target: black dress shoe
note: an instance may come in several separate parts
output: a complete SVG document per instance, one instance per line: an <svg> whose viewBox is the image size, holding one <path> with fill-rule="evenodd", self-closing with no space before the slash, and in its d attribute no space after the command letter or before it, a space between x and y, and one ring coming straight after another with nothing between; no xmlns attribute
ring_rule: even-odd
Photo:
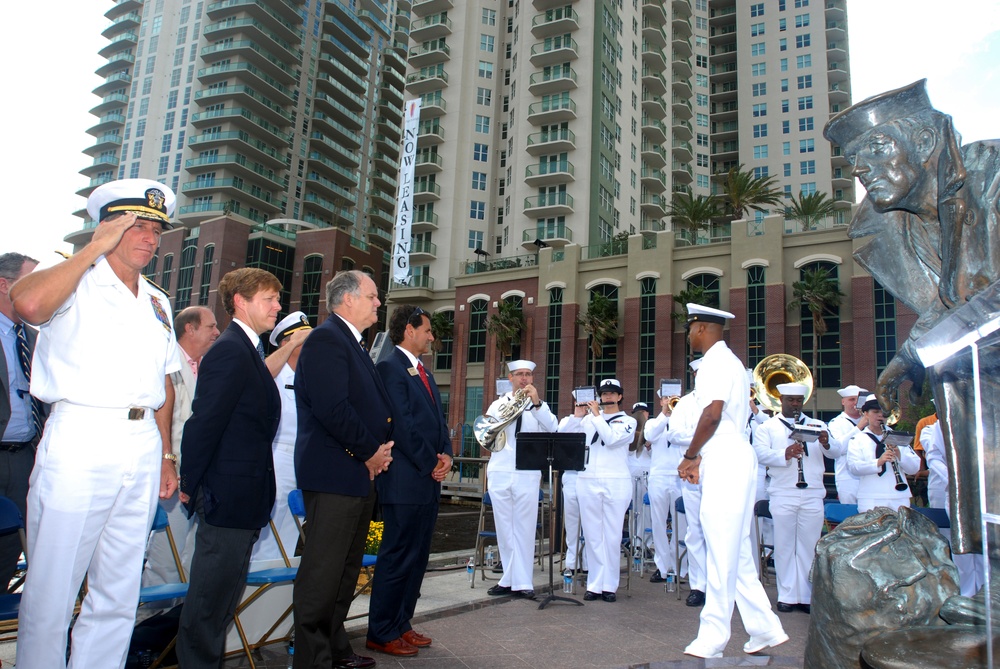
<svg viewBox="0 0 1000 669"><path fill-rule="evenodd" d="M534 599L535 594L533 590L517 590L510 593L516 598L530 599Z"/></svg>
<svg viewBox="0 0 1000 669"><path fill-rule="evenodd" d="M665 582L666 579L662 576L660 571L656 570L650 577L649 582L654 583L660 583Z"/></svg>
<svg viewBox="0 0 1000 669"><path fill-rule="evenodd" d="M370 657L353 654L348 657L333 661L332 669L368 669L376 666L376 661Z"/></svg>
<svg viewBox="0 0 1000 669"><path fill-rule="evenodd" d="M512 593L512 589L510 587L504 586L498 584L493 586L487 590L487 594L493 596L498 596L509 595Z"/></svg>
<svg viewBox="0 0 1000 669"><path fill-rule="evenodd" d="M602 593L601 597L603 601L611 603L617 601L616 593L606 591Z"/></svg>
<svg viewBox="0 0 1000 669"><path fill-rule="evenodd" d="M795 607L794 606L778 601L776 607L776 611L783 613L789 613L793 611Z"/></svg>
<svg viewBox="0 0 1000 669"><path fill-rule="evenodd" d="M685 604L689 607L702 607L705 603L705 593L699 590L692 590L686 599Z"/></svg>
<svg viewBox="0 0 1000 669"><path fill-rule="evenodd" d="M811 604L795 604L795 608L807 614L811 613Z"/></svg>
<svg viewBox="0 0 1000 669"><path fill-rule="evenodd" d="M584 593L583 597L584 601L595 601L602 596L597 593L595 593L588 590Z"/></svg>
<svg viewBox="0 0 1000 669"><path fill-rule="evenodd" d="M503 573L503 567L502 563L497 563L492 569L492 573Z"/></svg>

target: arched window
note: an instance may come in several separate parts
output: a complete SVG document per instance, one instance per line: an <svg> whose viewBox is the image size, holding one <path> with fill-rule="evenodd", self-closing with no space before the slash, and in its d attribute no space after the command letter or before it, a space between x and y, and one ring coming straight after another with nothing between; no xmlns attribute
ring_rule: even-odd
<svg viewBox="0 0 1000 669"><path fill-rule="evenodd" d="M165 291L169 292L172 277L174 254L167 254L164 258L162 281L161 284Z"/></svg>
<svg viewBox="0 0 1000 669"><path fill-rule="evenodd" d="M701 287L704 291L708 306L719 308L720 304L720 283L719 276L709 273L702 273L691 276L687 280L687 287L689 290L696 287Z"/></svg>
<svg viewBox="0 0 1000 669"><path fill-rule="evenodd" d="M175 308L179 311L190 306L193 280L194 276L194 268L197 249L197 238L190 238L185 241L185 245L182 250L178 275L178 283L175 304Z"/></svg>
<svg viewBox="0 0 1000 669"><path fill-rule="evenodd" d="M559 389L559 369L561 358L563 305L563 287L552 287L549 292L549 303L547 319L547 338L545 380L545 393L546 401L552 410L558 407Z"/></svg>
<svg viewBox="0 0 1000 669"><path fill-rule="evenodd" d="M319 313L319 307L321 299L323 263L323 256L319 254L308 255L304 260L302 276L302 285L300 305L300 310L305 314L312 324L317 324Z"/></svg>
<svg viewBox="0 0 1000 669"><path fill-rule="evenodd" d="M477 299L470 302L470 320L468 346L468 363L481 363L485 362L486 341L487 337L486 327L487 311L487 301L483 299Z"/></svg>
<svg viewBox="0 0 1000 669"><path fill-rule="evenodd" d="M896 305L894 297L876 281L874 281L874 298L873 302L874 312L876 367L876 374L880 375L884 370L897 351L896 338Z"/></svg>
<svg viewBox="0 0 1000 669"><path fill-rule="evenodd" d="M655 369L655 353L656 311L655 307L656 279L652 277L647 277L640 280L639 347L639 385L637 399L653 406L655 385L654 373Z"/></svg>
<svg viewBox="0 0 1000 669"><path fill-rule="evenodd" d="M766 267L760 265L747 267L747 364L752 370L766 355L766 329L765 280Z"/></svg>
<svg viewBox="0 0 1000 669"><path fill-rule="evenodd" d="M813 337L814 327L812 314L804 304L800 311L802 359L811 370L815 369L814 383L816 387L837 388L841 386L841 356L839 306L826 306L824 320L827 332L818 338L818 346L817 365L813 365ZM800 267L800 280L804 280L807 271L825 270L829 278L839 286L838 266L830 262L816 262Z"/></svg>
<svg viewBox="0 0 1000 669"><path fill-rule="evenodd" d="M207 305L210 289L214 256L215 244L207 244L204 249L198 304L202 306Z"/></svg>
<svg viewBox="0 0 1000 669"><path fill-rule="evenodd" d="M591 346L591 339L588 335L587 346L587 371L590 377L590 383L597 386L604 378L612 378L616 376L617 362L617 338L612 338L604 343L600 354L595 360ZM591 299L597 295L602 295L610 300L616 311L618 306L618 287L612 284L600 284L591 288Z"/></svg>
<svg viewBox="0 0 1000 669"><path fill-rule="evenodd" d="M437 342L440 348L436 351L435 360L435 370L451 370L453 362L454 335L453 332L446 337L441 337ZM454 310L449 310L440 312L440 316L444 317L453 328L454 324L455 314Z"/></svg>

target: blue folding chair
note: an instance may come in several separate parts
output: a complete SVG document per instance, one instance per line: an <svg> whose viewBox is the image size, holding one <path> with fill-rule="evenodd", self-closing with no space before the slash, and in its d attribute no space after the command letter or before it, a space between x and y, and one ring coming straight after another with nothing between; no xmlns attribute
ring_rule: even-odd
<svg viewBox="0 0 1000 669"><path fill-rule="evenodd" d="M916 507L910 506L911 510L915 511L931 520L940 530L950 529L950 518L947 511L943 508L923 507Z"/></svg>
<svg viewBox="0 0 1000 669"><path fill-rule="evenodd" d="M139 606L161 603L168 601L185 597L188 590L188 585L186 575L181 560L168 520L167 514L161 505L157 505L151 530L151 534L157 532L165 532L167 537L179 576L180 581L176 583L170 583L145 587L140 590Z"/></svg>
<svg viewBox="0 0 1000 669"><path fill-rule="evenodd" d="M486 540L491 539L495 543L497 539L497 535L494 522L494 529L490 530L486 529L486 512L488 508L492 516L492 504L489 492L485 491L482 499L477 530L477 535L474 553L474 561L480 572L481 580L485 581L487 579L486 575L485 552ZM475 588L475 579L474 577L470 583L470 588Z"/></svg>
<svg viewBox="0 0 1000 669"><path fill-rule="evenodd" d="M831 502L824 505L824 516L831 530L849 517L858 514L858 504L846 504Z"/></svg>
<svg viewBox="0 0 1000 669"><path fill-rule="evenodd" d="M19 607L21 597L20 593L0 595L0 642L12 641L17 638ZM27 554L23 520L19 511L13 501L6 497L0 497L0 537L17 532L27 559Z"/></svg>
<svg viewBox="0 0 1000 669"><path fill-rule="evenodd" d="M678 496L674 503L674 512L672 530L672 541L674 541L674 550L676 558L675 573L678 583L676 588L677 594L676 599L681 600L681 590L679 579L681 572L681 563L687 552L686 544L682 535L679 530L679 516L684 516L686 522L686 515L684 501L682 496Z"/></svg>
<svg viewBox="0 0 1000 669"><path fill-rule="evenodd" d="M769 509L769 500L758 500L754 506L754 525L758 543L759 576L762 583L766 584L769 580L768 563L773 559L774 549L773 544L765 544L762 531L762 519L773 519Z"/></svg>

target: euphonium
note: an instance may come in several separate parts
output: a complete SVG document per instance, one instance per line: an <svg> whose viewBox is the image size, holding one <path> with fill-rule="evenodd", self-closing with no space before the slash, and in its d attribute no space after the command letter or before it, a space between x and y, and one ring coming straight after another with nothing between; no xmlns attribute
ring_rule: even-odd
<svg viewBox="0 0 1000 669"><path fill-rule="evenodd" d="M475 437L480 446L492 452L500 452L506 445L505 428L516 420L519 416L532 405L532 400L524 389L519 389L498 408L498 416L482 415L475 419L473 427Z"/></svg>

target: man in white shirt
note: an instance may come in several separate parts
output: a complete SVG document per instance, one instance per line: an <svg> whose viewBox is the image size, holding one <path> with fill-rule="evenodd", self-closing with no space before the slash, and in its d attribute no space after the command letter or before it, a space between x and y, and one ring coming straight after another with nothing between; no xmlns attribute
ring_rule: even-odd
<svg viewBox="0 0 1000 669"><path fill-rule="evenodd" d="M650 578L650 582L657 583L664 582L668 573L676 570L676 551L667 534L667 521L674 508L675 500L681 496L680 481L676 471L681 458L682 447L672 445L668 437L672 410L671 403L679 399L660 396L660 411L657 415L647 420L643 428L645 437L650 444L650 465L648 482L652 535L655 548L654 559L657 569ZM677 525L675 520L674 529Z"/></svg>
<svg viewBox="0 0 1000 669"><path fill-rule="evenodd" d="M859 480L847 467L847 456L848 446L852 438L866 428L868 424L867 419L861 412L858 403L859 398L868 395L868 391L852 384L837 391L842 403L843 411L830 421L829 428L831 438L839 444L841 453L836 459L835 472L838 501L843 504L856 504Z"/></svg>

